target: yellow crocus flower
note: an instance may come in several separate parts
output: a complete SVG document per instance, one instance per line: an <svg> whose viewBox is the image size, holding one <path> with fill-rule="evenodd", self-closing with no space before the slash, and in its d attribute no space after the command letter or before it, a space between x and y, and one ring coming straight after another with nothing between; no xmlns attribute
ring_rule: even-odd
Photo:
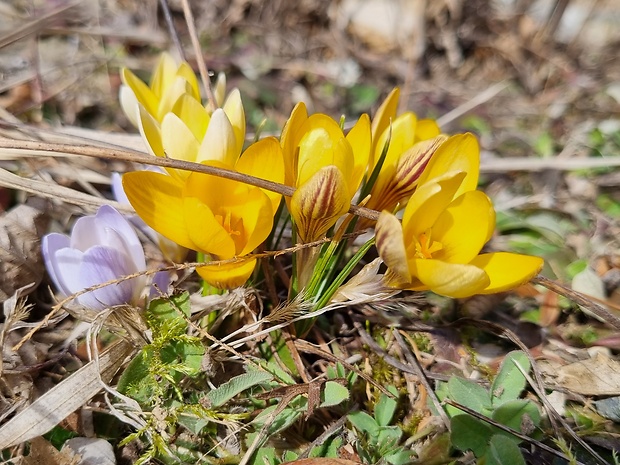
<svg viewBox="0 0 620 465"><path fill-rule="evenodd" d="M143 107L150 116L159 122L163 119L164 115L170 111L180 96L187 93L199 100L200 96L198 81L195 74L189 64L183 61L179 66L169 53L162 53L155 69L150 85L146 84L132 72L124 67L121 71L121 77L123 84L120 89L119 98L122 107L127 116L134 126L139 127L138 105Z"/></svg>
<svg viewBox="0 0 620 465"><path fill-rule="evenodd" d="M489 198L483 192L475 190L477 184L479 155L473 136L467 134L451 137L432 159L421 177L417 190L411 196L403 215L402 223L390 212L382 211L376 225L376 248L388 268L387 281L393 287L415 290L431 290L438 294L456 298L500 292L511 289L528 281L539 272L543 265L543 259L536 257L502 252L480 254L481 249L492 236L495 226L495 211Z"/></svg>
<svg viewBox="0 0 620 465"><path fill-rule="evenodd" d="M285 171L285 184L298 188L287 204L297 227L299 238L304 242L311 242L322 237L349 208L352 199L359 187L367 166L370 149L370 121L367 115L362 115L346 136L336 121L324 114L316 114L308 116L304 103L299 103L295 107L282 132L281 141L283 150Z"/></svg>
<svg viewBox="0 0 620 465"><path fill-rule="evenodd" d="M261 189L247 184L201 173L193 172L185 179L157 172L141 171L124 174L123 180L124 189L137 214L151 227L169 239L185 247L208 255L214 260L224 260L247 255L266 239L272 229L274 214L280 199L277 195L269 196ZM266 138L249 146L236 163L234 169L261 178L269 169L270 179L281 183L284 179L284 170L280 145L275 138ZM254 269L257 260L250 257L244 261L221 265L200 267L196 270L206 282L219 288L229 289L243 285ZM227 167L219 161L205 161L211 166Z"/></svg>
<svg viewBox="0 0 620 465"><path fill-rule="evenodd" d="M418 183L418 178L426 165L435 152L448 137L440 134L440 130L435 121L428 119L419 121L413 112L405 112L397 117L397 110L399 95L399 89L395 88L382 103L372 121L372 143L371 158L369 164L369 174L373 170L388 142L389 146L380 172L371 190L371 197L365 207L381 211L385 209L391 211L399 204L404 207L408 198L414 191ZM365 221L359 225L363 227L368 226L369 222Z"/></svg>

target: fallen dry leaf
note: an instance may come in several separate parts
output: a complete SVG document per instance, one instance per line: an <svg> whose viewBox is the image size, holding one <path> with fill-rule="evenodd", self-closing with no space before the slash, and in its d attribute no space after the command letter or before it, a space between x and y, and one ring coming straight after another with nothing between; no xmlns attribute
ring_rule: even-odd
<svg viewBox="0 0 620 465"><path fill-rule="evenodd" d="M29 205L21 204L6 212L0 219L0 277L0 301L4 301L14 294L16 290L32 283L38 284L42 279L44 271L40 250L40 237L45 231L48 219L47 215L42 211Z"/></svg>
<svg viewBox="0 0 620 465"><path fill-rule="evenodd" d="M597 353L594 357L590 359L572 363L558 368L554 375L556 384L565 388L572 392L584 395L603 396L616 395L620 395L620 362L612 359L601 353ZM550 371L545 370L550 375Z"/></svg>
<svg viewBox="0 0 620 465"><path fill-rule="evenodd" d="M80 456L75 454L75 452L71 449L59 451L49 442L42 437L36 437L31 440L30 445L30 452L28 456L23 457L21 464L25 465L78 465L80 462Z"/></svg>

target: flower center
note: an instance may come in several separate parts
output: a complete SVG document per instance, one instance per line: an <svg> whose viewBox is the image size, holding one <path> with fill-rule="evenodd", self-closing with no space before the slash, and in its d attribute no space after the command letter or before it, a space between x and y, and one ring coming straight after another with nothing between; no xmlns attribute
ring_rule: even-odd
<svg viewBox="0 0 620 465"><path fill-rule="evenodd" d="M230 211L226 211L224 215L218 214L215 215L215 218L222 226L231 236L241 236L242 232L241 231L243 227L243 222L242 218L234 219Z"/></svg>
<svg viewBox="0 0 620 465"><path fill-rule="evenodd" d="M442 249L443 245L439 242L432 240L431 235L431 230L429 229L419 235L417 239L415 239L415 256L418 258L423 258L428 259L432 258L432 254Z"/></svg>

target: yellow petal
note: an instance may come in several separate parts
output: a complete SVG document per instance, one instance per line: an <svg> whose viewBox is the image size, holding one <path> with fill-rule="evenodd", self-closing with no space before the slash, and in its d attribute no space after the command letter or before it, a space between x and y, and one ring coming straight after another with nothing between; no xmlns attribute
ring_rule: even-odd
<svg viewBox="0 0 620 465"><path fill-rule="evenodd" d="M194 250L198 250L195 243L191 240L185 224L183 209L182 193L183 185L172 177L165 174L148 171L137 171L124 174L122 180L123 188L131 204L144 222L160 234L182 246Z"/></svg>
<svg viewBox="0 0 620 465"><path fill-rule="evenodd" d="M383 211L380 215L375 227L376 241L376 246L378 253L388 268L397 278L397 285L406 284L411 282L405 247L403 240L403 230L400 222L395 216L388 212Z"/></svg>
<svg viewBox="0 0 620 465"><path fill-rule="evenodd" d="M222 108L226 114L233 128L238 152L241 152L244 145L246 128L245 115L240 93L238 89L233 89L229 94Z"/></svg>
<svg viewBox="0 0 620 465"><path fill-rule="evenodd" d="M495 228L495 212L489 198L482 191L468 191L456 199L439 215L432 228L431 239L442 244L442 249L433 254L433 258L452 263L467 263L476 257L488 239L488 231Z"/></svg>
<svg viewBox="0 0 620 465"><path fill-rule="evenodd" d="M307 111L304 103L300 102L293 109L291 115L285 124L280 139L283 152L285 168L285 183L290 186L296 186L298 161L297 150L297 146L301 138L300 129L308 118Z"/></svg>
<svg viewBox="0 0 620 465"><path fill-rule="evenodd" d="M194 250L212 254L216 252L226 259L235 256L235 245L234 241L227 230L216 219L214 214L208 206L196 197L186 196L183 200L182 211L187 231L192 241L195 245Z"/></svg>
<svg viewBox="0 0 620 465"><path fill-rule="evenodd" d="M177 70L177 66L175 61L169 53L165 52L161 54L152 77L150 87L154 94L159 100L163 96L167 88L172 85Z"/></svg>
<svg viewBox="0 0 620 465"><path fill-rule="evenodd" d="M411 274L415 276L426 286L432 291L438 294L454 298L463 298L478 294L484 290L489 284L490 280L486 273L478 267L468 264L458 264L448 263L432 259L413 259L409 261L409 267Z"/></svg>
<svg viewBox="0 0 620 465"><path fill-rule="evenodd" d="M375 153L379 138L396 118L399 96L399 88L394 88L382 103L376 113L372 120L372 124L371 128L373 147L371 154ZM375 159L372 166L377 162Z"/></svg>
<svg viewBox="0 0 620 465"><path fill-rule="evenodd" d="M161 130L160 125L150 113L141 105L138 106L139 113L138 128L143 139L146 143L148 151L154 156L165 157L165 154L161 137Z"/></svg>
<svg viewBox="0 0 620 465"><path fill-rule="evenodd" d="M195 162L199 149L199 143L185 123L174 113L167 113L163 119L161 126L161 137L163 146L167 157L179 160ZM189 171L176 170L181 178L184 179L189 175Z"/></svg>
<svg viewBox="0 0 620 465"><path fill-rule="evenodd" d="M422 141L426 140L431 139L440 135L441 131L438 125L435 120L429 119L418 120L416 127L416 142Z"/></svg>
<svg viewBox="0 0 620 465"><path fill-rule="evenodd" d="M237 146L234 130L225 112L221 109L217 109L212 115L209 125L199 150L197 162L212 161L220 162L226 167L233 168L240 154L240 150Z"/></svg>
<svg viewBox="0 0 620 465"><path fill-rule="evenodd" d="M216 82L214 86L213 91L215 97L216 103L218 107L222 105L224 101L226 92L226 76L224 72L220 72L217 77ZM211 114L213 110L215 109L211 109Z"/></svg>
<svg viewBox="0 0 620 465"><path fill-rule="evenodd" d="M200 101L200 97L199 84L196 75L191 67L187 62L183 62L178 68L176 72L176 77L181 77L187 82L188 86L188 91L192 97Z"/></svg>
<svg viewBox="0 0 620 465"><path fill-rule="evenodd" d="M478 181L480 161L480 153L478 143L475 137L471 133L459 134L451 137L442 144L430 161L421 177L419 183L423 184L445 173L456 170L466 172L467 176L454 196L455 198L464 192L476 189Z"/></svg>
<svg viewBox="0 0 620 465"><path fill-rule="evenodd" d="M304 184L322 168L330 165L334 165L344 174L350 175L353 168L353 153L350 145L342 135L334 137L329 131L322 127L318 127L312 129L305 133L299 144L299 154L297 180L297 185L299 186Z"/></svg>
<svg viewBox="0 0 620 465"><path fill-rule="evenodd" d="M417 187L419 178L427 164L438 148L447 138L446 136L439 136L435 138L417 143L401 155L396 166L389 165L383 167L372 190L371 199L367 206L376 210L385 210L392 211L399 203L403 209L409 198Z"/></svg>
<svg viewBox="0 0 620 465"><path fill-rule="evenodd" d="M405 238L417 237L433 226L436 220L452 201L454 194L467 174L460 172L451 172L437 178L432 182L420 185L411 197L403 214L403 227Z"/></svg>
<svg viewBox="0 0 620 465"><path fill-rule="evenodd" d="M248 279L251 275L255 267L257 259L247 259L240 262L221 264L217 264L195 268L197 272L206 282L215 287L221 289L233 289L242 286Z"/></svg>
<svg viewBox="0 0 620 465"><path fill-rule="evenodd" d="M545 262L538 257L502 252L478 255L470 264L480 268L486 272L490 279L490 283L484 290L480 291L481 295L506 291L517 287L528 282L539 273Z"/></svg>
<svg viewBox="0 0 620 465"><path fill-rule="evenodd" d="M259 244L265 240L271 231L273 223L273 212L271 206L271 200L258 188L234 181L201 173L192 173L187 180L184 191L184 196L198 199L203 204L218 218L218 224L223 225L226 232L233 244L232 248L221 249L207 245L209 238L204 238L200 243L205 250L222 258L230 258L236 255L244 255L255 249ZM210 229L196 227L197 231L206 236L210 235Z"/></svg>
<svg viewBox="0 0 620 465"><path fill-rule="evenodd" d="M415 132L417 120L415 114L408 112L401 115L392 122L391 130L389 126L380 137L377 143L373 158L373 167L378 161L384 149L389 136L389 144L388 151L385 158L383 166L395 165L403 152L409 149L414 144L415 138Z"/></svg>
<svg viewBox="0 0 620 465"><path fill-rule="evenodd" d="M284 183L284 165L282 151L279 142L273 137L269 137L260 140L250 145L243 153L235 166L236 171L278 183ZM263 192L270 198L273 212L276 212L282 196L275 192L264 190Z"/></svg>
<svg viewBox="0 0 620 465"><path fill-rule="evenodd" d="M322 168L310 179L296 190L291 199L291 214L295 221L300 239L304 242L312 242L322 237L330 227L334 225L338 218L348 211L350 204L350 199L345 180L339 169L332 165Z"/></svg>
<svg viewBox="0 0 620 465"><path fill-rule="evenodd" d="M123 111L133 126L137 128L138 126L139 112L138 101L133 90L129 87L125 85L121 85L119 92L119 102Z"/></svg>
<svg viewBox="0 0 620 465"><path fill-rule="evenodd" d="M185 79L181 77L177 77L165 91L164 95L160 98L157 110L156 117L157 121L161 121L167 113L171 112L178 99L183 95L191 92L191 88Z"/></svg>
<svg viewBox="0 0 620 465"><path fill-rule="evenodd" d="M180 118L189 129L197 141L202 141L209 124L210 116L207 111L198 100L188 94L183 94L176 102L171 111Z"/></svg>
<svg viewBox="0 0 620 465"><path fill-rule="evenodd" d="M371 146L370 120L367 114L363 114L347 135L346 138L350 145L354 156L354 167L349 179L349 184L359 186L365 174L369 161Z"/></svg>
<svg viewBox="0 0 620 465"><path fill-rule="evenodd" d="M121 76L122 82L132 90L138 102L144 106L145 108L151 115L156 116L158 104L158 99L149 87L133 73L124 67L121 71Z"/></svg>

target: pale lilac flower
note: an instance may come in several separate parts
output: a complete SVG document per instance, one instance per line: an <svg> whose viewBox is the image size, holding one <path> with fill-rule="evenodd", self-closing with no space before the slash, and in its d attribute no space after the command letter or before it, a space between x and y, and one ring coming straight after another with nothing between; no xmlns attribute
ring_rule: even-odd
<svg viewBox="0 0 620 465"><path fill-rule="evenodd" d="M42 252L46 267L53 282L62 295L68 296L89 287L126 276L146 269L146 263L143 249L134 229L124 217L111 206L104 205L97 211L96 215L83 217L76 221L70 237L62 234L52 233L42 237ZM142 275L80 295L76 299L79 304L94 310L102 310L109 307L124 304L138 305L148 279Z"/></svg>

